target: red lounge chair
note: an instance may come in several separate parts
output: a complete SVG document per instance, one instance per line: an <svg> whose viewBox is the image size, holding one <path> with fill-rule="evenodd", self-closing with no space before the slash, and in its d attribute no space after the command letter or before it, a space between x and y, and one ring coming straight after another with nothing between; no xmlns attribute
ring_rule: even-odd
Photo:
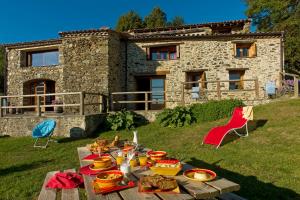
<svg viewBox="0 0 300 200"><path fill-rule="evenodd" d="M248 136L248 129L247 124L248 120L243 116L243 108L241 107L236 107L233 112L232 118L230 120L227 124L223 126L219 126L211 129L207 135L205 136L203 141L202 144L209 144L217 146L217 148L220 146L225 136L232 131L233 131L238 135L242 137L244 137ZM244 127L245 125L246 127L246 134L244 135L238 133L236 129L240 129Z"/></svg>

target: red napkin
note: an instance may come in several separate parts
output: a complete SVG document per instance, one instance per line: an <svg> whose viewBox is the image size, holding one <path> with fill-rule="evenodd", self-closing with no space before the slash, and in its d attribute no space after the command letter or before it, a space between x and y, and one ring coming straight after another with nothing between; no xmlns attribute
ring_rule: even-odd
<svg viewBox="0 0 300 200"><path fill-rule="evenodd" d="M100 172L110 170L116 170L117 168L116 163L113 163L111 167L109 168L97 170L94 170L90 169L90 166L92 166L92 165L88 165L80 168L79 171L80 174L87 175L96 175Z"/></svg>
<svg viewBox="0 0 300 200"><path fill-rule="evenodd" d="M79 186L83 185L83 178L79 174L71 172L63 173L64 172L59 172L57 173L51 177L46 186L46 188L52 188L57 189L55 188L62 189L69 189L76 188Z"/></svg>
<svg viewBox="0 0 300 200"><path fill-rule="evenodd" d="M87 156L82 159L82 160L91 161L99 157L99 154L91 154ZM111 156L109 154L105 153L106 154L101 154L101 156Z"/></svg>

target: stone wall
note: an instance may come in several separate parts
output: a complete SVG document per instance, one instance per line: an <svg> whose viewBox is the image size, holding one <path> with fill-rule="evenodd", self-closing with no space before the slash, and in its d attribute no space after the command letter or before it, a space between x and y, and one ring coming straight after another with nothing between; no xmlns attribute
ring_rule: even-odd
<svg viewBox="0 0 300 200"><path fill-rule="evenodd" d="M64 92L77 92L82 91L100 93L108 94L109 71L108 56L108 36L99 35L89 35L87 36L79 36L69 37L63 38L62 43L61 52L62 50L62 64L64 67L63 74ZM70 98L72 97L64 99L65 103L79 103L79 98ZM95 103L98 98L94 96L89 95L85 100L89 103ZM86 109L86 113L91 113L95 111L96 107L87 106ZM68 112L79 112L79 108L67 109Z"/></svg>
<svg viewBox="0 0 300 200"><path fill-rule="evenodd" d="M55 81L55 92L60 93L58 92L63 92L63 66L60 65L56 66L32 67L26 66L26 59L24 55L28 48L21 48L17 49L12 49L8 51L7 56L7 95L20 95L24 94L23 87L25 83L32 80L45 79ZM10 104L22 105L23 99L21 98L17 99L15 98L10 100ZM55 48L53 47L59 48L59 52L61 50L59 45L51 46L43 46L43 48ZM42 47L33 47L29 49L34 51L34 49L38 50Z"/></svg>
<svg viewBox="0 0 300 200"><path fill-rule="evenodd" d="M136 91L136 82L134 74L158 74L161 72L166 72L166 100L171 102L167 103L168 108L174 106L173 102L181 102L181 96L182 86L181 82L185 82L185 71L200 70L198 69L206 70L206 81L225 80L229 80L229 73L228 69L236 69L245 68L245 72L244 79L258 79L259 83L259 98L265 98L264 91L264 87L267 81L280 79L279 72L281 71L280 54L280 38L233 38L203 39L177 40L180 46L180 58L176 60L158 61L152 61L146 60L146 46L158 44L168 44L170 41L148 42L135 42L133 41L128 44L127 63L128 70L127 74L128 78L128 84L127 91ZM250 40L255 40L257 51L257 56L253 58L236 58L233 54L233 45L232 41L237 39ZM241 98L245 100L251 100L255 99L255 92L233 91L222 92L222 98ZM244 89L250 89L254 88L254 82L244 82ZM221 90L228 90L229 83L221 83ZM208 99L217 99L217 92L211 92ZM207 86L209 90L216 90L216 83L212 83ZM190 100L189 91L185 90L186 100Z"/></svg>
<svg viewBox="0 0 300 200"><path fill-rule="evenodd" d="M117 92L126 91L126 62L125 64L126 58L126 42L121 40L119 35L116 33L110 33L110 35L108 43L109 44L108 53L109 72L108 81L109 82L108 86L108 90L111 92ZM120 100L124 99L124 96L120 95L114 97L114 100ZM123 106L119 104L120 105L115 105L114 108L118 110Z"/></svg>
<svg viewBox="0 0 300 200"><path fill-rule="evenodd" d="M32 131L35 125L42 121L46 119L54 119L57 124L54 132L54 136L75 137L83 137L91 135L103 122L105 118L106 114L98 114L94 115L88 115L84 116L76 115L72 115L54 116L48 117L26 116L22 116L6 117L0 118L0 131L1 135L20 136L32 136Z"/></svg>

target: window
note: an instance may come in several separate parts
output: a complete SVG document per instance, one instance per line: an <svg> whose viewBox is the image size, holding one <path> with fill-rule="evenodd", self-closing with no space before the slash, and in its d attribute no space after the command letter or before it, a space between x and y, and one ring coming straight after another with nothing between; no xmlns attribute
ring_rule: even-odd
<svg viewBox="0 0 300 200"><path fill-rule="evenodd" d="M238 71L233 70L231 71L229 71L229 81L230 79L229 86L229 90L240 90L244 88L243 83L243 78L245 71L243 70L236 70Z"/></svg>
<svg viewBox="0 0 300 200"><path fill-rule="evenodd" d="M31 66L35 67L44 66L58 65L59 63L59 53L57 49L55 50L42 51L34 52L27 52L27 66Z"/></svg>
<svg viewBox="0 0 300 200"><path fill-rule="evenodd" d="M171 46L166 46L152 47L148 47L147 50L147 59L150 60L175 60L179 58L179 46L173 45Z"/></svg>
<svg viewBox="0 0 300 200"><path fill-rule="evenodd" d="M201 71L197 72L186 72L186 82L202 81L206 81L205 74L205 72L204 71ZM189 83L191 84L186 84L186 89L191 89L193 87L199 87L199 83ZM206 88L207 83L202 82L201 84L201 88Z"/></svg>
<svg viewBox="0 0 300 200"><path fill-rule="evenodd" d="M256 56L256 47L255 43L234 43L234 56L240 58L248 57L251 58Z"/></svg>

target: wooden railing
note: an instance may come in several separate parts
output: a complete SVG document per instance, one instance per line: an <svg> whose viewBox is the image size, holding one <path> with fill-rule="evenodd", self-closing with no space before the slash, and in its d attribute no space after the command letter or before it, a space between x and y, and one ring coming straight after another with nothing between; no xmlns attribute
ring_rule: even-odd
<svg viewBox="0 0 300 200"><path fill-rule="evenodd" d="M225 80L205 81L196 81L182 82L182 93L181 97L183 106L185 104L185 100L186 86L189 84L198 84L200 88L199 91L199 96L207 95L207 93L217 93L217 96L219 100L220 100L222 96L222 92L244 92L242 91L249 92L255 92L255 96L258 100L259 96L259 86L258 79L245 79L243 80ZM238 83L243 85L242 88L238 89L232 90L229 89L229 86L227 87L228 89L221 89L221 83ZM246 82L254 82L250 85L252 85L255 87L245 89L244 86ZM209 84L216 84L215 88L217 89L213 90L215 89L206 89L209 88L208 85ZM201 88L201 85L207 85L207 87Z"/></svg>
<svg viewBox="0 0 300 200"><path fill-rule="evenodd" d="M280 74L281 74L283 78L282 77L281 87L286 87L286 83L285 76L288 76L293 77L293 87L294 97L299 97L299 75L290 73L280 72Z"/></svg>
<svg viewBox="0 0 300 200"><path fill-rule="evenodd" d="M33 108L36 110L36 114L37 116L41 116L42 111L41 110L42 108L46 108L63 107L63 108L70 107L75 107L79 108L79 112L81 116L85 114L85 106L92 105L98 105L99 107L99 111L100 113L103 109L103 103L104 95L100 93L80 92L70 92L66 93L57 93L41 94L19 95L0 96L0 117L3 117L3 110L6 109L28 109ZM62 96L63 98L70 95L73 96L79 100L78 103L69 103L67 104L62 101L62 104L57 104L41 105L41 98L44 97L52 96L57 97ZM31 97L36 98L36 105L3 105L3 100L6 99L6 102L12 102L9 100L13 99L24 98L29 98ZM95 95L99 96L99 102L93 103L86 103L85 100L85 96L87 95Z"/></svg>
<svg viewBox="0 0 300 200"><path fill-rule="evenodd" d="M163 91L154 91L156 92L148 91L135 91L133 92L115 92L111 93L110 98L110 110L113 111L114 111L114 104L145 104L145 110L149 110L149 108L148 104L151 103L156 103L159 101L157 100L153 100L149 99L149 95L154 94L152 93L159 94L164 94L167 92ZM137 95L140 94L144 94L144 100L117 100L116 101L115 96L122 95L128 95L126 96L133 95ZM164 103L167 101L164 99L162 100L158 100Z"/></svg>
<svg viewBox="0 0 300 200"><path fill-rule="evenodd" d="M237 92L237 91L241 92L245 91L246 92L254 92L255 96L255 98L259 99L259 86L258 79L244 79L246 80L242 80L245 85L248 82L252 82L251 86L253 87L251 88L239 89L235 90L223 89L222 90L221 83L240 82L240 80L227 80L205 81L200 81L182 82L182 89L181 91L179 90L175 92L170 91L170 95L172 93L177 93L181 98L182 99L178 98L165 99L161 100L163 103L168 102L178 102L184 105L186 104L185 100L185 96L187 93L186 89L185 89L187 84L192 84L196 83L200 85L204 84L216 84L215 89L209 89L201 88L199 91L199 96L207 95L207 93L213 93L213 92L217 93L218 100L219 98L220 100L222 96L222 92ZM161 94L165 94L168 92L166 91L134 91L132 92L115 92L111 93L110 98L110 110L113 111L115 110L115 105L118 104L144 104L145 110L149 110L149 103L155 103L158 101L156 100L151 100L152 98L150 100L150 95L154 93L157 94L160 92ZM119 99L115 97L119 95L127 96L143 95L144 97L143 99L133 100L131 99L135 99L131 97L129 101L128 98L124 98L127 100L117 100ZM208 85L207 86L207 88L211 88Z"/></svg>

